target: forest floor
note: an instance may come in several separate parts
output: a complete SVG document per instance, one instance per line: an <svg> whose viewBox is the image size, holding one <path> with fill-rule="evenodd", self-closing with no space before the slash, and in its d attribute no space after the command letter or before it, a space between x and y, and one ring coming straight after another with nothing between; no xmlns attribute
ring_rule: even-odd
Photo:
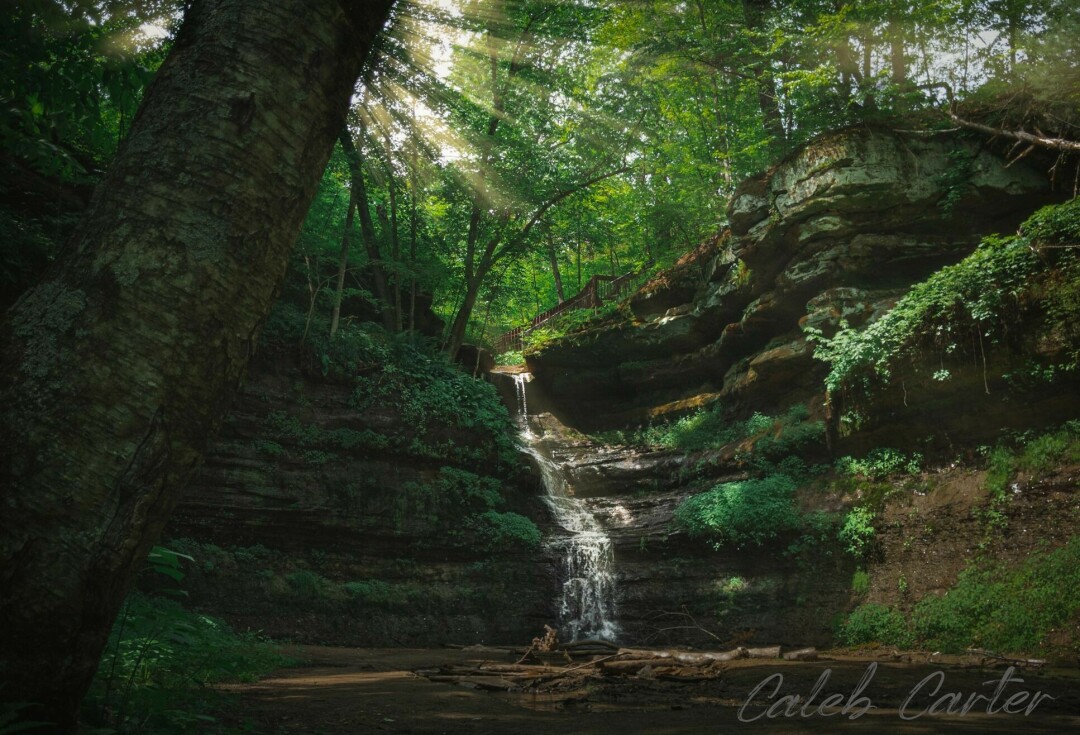
<svg viewBox="0 0 1080 735"><path fill-rule="evenodd" d="M874 658L823 653L823 660L808 662L744 659L725 663L716 676L694 681L674 681L636 676L588 676L564 690L540 693L488 691L466 682L434 682L419 673L491 662L511 664L520 656L500 649L356 649L298 645L286 652L304 663L279 671L258 683L232 686L226 723L262 735L333 735L355 733L608 735L748 732L821 733L1027 733L1080 732L1080 669L1015 669L988 715L987 707L1006 672L1006 666L976 666L953 663L904 663L884 653L862 692L875 708L853 720L838 712L828 717L816 708L825 696L838 692L846 702L868 671ZM909 720L901 717L900 707L912 695L904 714L910 719L950 692L961 693L961 705L973 694L985 695L966 715L922 714ZM804 715L784 716L780 704L769 718L766 707L785 695L800 695L804 702L828 668L828 679ZM783 674L782 686L773 700L763 698L777 689L775 676L762 690L761 704L745 708L740 722L740 707L757 685L774 674ZM1001 712L1003 703L1020 692L1050 694L1028 715L1022 711L1032 700L1014 702L1015 713ZM943 672L920 687L920 682L935 672Z"/></svg>

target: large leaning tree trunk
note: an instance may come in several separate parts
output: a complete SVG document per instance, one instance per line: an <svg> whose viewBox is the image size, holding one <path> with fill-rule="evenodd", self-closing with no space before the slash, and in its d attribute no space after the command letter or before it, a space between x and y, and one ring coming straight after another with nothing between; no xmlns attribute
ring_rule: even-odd
<svg viewBox="0 0 1080 735"><path fill-rule="evenodd" d="M55 723L54 732L70 731L122 599L237 391L335 138L343 126L353 87L373 41L388 14L392 0L193 0L174 47L149 88L128 137L96 193L80 227L44 280L13 306L0 326L0 503L0 659L4 681L2 698L35 703L34 717Z"/></svg>

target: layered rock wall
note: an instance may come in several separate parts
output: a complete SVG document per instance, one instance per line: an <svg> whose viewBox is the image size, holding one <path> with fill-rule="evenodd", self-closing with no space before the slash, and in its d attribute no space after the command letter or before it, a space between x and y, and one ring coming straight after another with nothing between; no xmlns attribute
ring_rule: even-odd
<svg viewBox="0 0 1080 735"><path fill-rule="evenodd" d="M528 364L565 420L582 429L599 429L646 423L677 415L718 400L734 415L773 410L817 397L820 408L825 365L813 357L802 327L813 326L830 335L841 321L856 327L884 314L913 283L970 253L984 234L1011 231L1039 205L1062 198L1039 169L1022 161L1013 165L976 141L952 136L928 137L867 130L848 130L814 141L768 172L743 183L730 201L730 231L705 244L648 284L629 302L635 318L597 326L527 354Z"/></svg>
<svg viewBox="0 0 1080 735"><path fill-rule="evenodd" d="M497 512L515 512L549 524L536 482L525 467L504 467L484 435L434 423L425 427L427 445L464 447L470 459L434 459L421 451L409 452L403 437L416 429L398 412L355 408L350 384L301 367L292 356L264 353L253 365L245 389L172 518L164 543L196 557L183 584L197 608L223 616L233 624L296 641L345 645L440 645L446 643L517 643L527 641L553 619L557 585L553 562L537 550L508 545L495 549L477 525L474 495L496 489L504 499Z"/></svg>

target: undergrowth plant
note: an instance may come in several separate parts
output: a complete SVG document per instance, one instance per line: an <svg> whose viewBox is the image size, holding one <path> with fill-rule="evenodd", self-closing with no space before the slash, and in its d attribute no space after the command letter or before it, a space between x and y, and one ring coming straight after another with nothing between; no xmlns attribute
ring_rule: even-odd
<svg viewBox="0 0 1080 735"><path fill-rule="evenodd" d="M223 621L185 609L177 600L136 591L129 594L111 633L83 708L85 720L91 725L108 727L115 733L168 733L212 732L218 727L214 713L222 702L222 695L213 685L228 682L249 682L289 661L275 648L252 633L236 634ZM179 559L191 557L155 546L147 563L151 569L177 583L184 578Z"/></svg>
<svg viewBox="0 0 1080 735"><path fill-rule="evenodd" d="M955 653L974 646L1011 654L1042 654L1052 651L1050 636L1063 627L1074 623L1080 607L1080 537L1074 537L1061 547L1033 554L1020 564L1009 568L988 561L972 564L960 574L954 586L943 595L931 594L916 603L910 614L876 603L865 603L856 608L841 626L838 637L848 645L875 643L905 647L916 645L929 649Z"/></svg>
<svg viewBox="0 0 1080 735"><path fill-rule="evenodd" d="M675 511L675 521L693 536L707 537L716 546L728 545L743 547L753 544L759 546L779 535L800 528L801 517L794 503L795 482L786 475L774 474L763 478L717 484L711 489L687 499Z"/></svg>
<svg viewBox="0 0 1080 735"><path fill-rule="evenodd" d="M252 444L259 453L280 457L290 444L301 446L301 460L317 465L333 462L340 450L388 451L462 463L494 462L505 468L517 464L516 432L493 384L472 377L450 362L434 341L411 333L391 333L371 322L345 323L331 339L320 329L304 333L304 319L289 302L278 302L267 323L266 340L293 345L300 343L325 376L352 382L351 406L367 413L400 415L402 430L386 432L372 430L326 429L281 412L268 416L265 435Z"/></svg>
<svg viewBox="0 0 1080 735"><path fill-rule="evenodd" d="M974 342L985 360L986 349L1002 340L1009 324L1014 321L1024 298L1034 290L1047 291L1052 331L1073 334L1077 331L1076 318L1080 313L1080 270L1076 253L1080 238L1080 198L1042 208L1024 223L1019 234L1009 237L991 236L984 239L978 249L958 264L946 267L914 286L886 315L862 330L844 327L831 339L814 329L807 329L808 337L816 343L815 357L830 364L826 385L829 393L849 396L848 423L857 422L857 401L887 382L903 360L929 347L948 354ZM1077 350L1073 349L1070 364L1051 367L1058 373L1076 371ZM944 368L933 377L943 381L951 377ZM1059 281L1047 287L1047 278Z"/></svg>

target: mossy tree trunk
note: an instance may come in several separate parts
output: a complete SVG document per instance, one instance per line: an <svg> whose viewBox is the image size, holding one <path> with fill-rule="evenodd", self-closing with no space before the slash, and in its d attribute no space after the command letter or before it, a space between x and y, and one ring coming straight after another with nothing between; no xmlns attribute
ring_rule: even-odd
<svg viewBox="0 0 1080 735"><path fill-rule="evenodd" d="M3 699L36 703L32 716L55 723L54 732L70 732L122 599L237 391L337 133L342 129L351 92L374 37L385 21L393 0L194 0L170 55L149 88L128 136L56 266L12 307L1 325L0 459L4 524L0 534L0 658L4 678Z"/></svg>

